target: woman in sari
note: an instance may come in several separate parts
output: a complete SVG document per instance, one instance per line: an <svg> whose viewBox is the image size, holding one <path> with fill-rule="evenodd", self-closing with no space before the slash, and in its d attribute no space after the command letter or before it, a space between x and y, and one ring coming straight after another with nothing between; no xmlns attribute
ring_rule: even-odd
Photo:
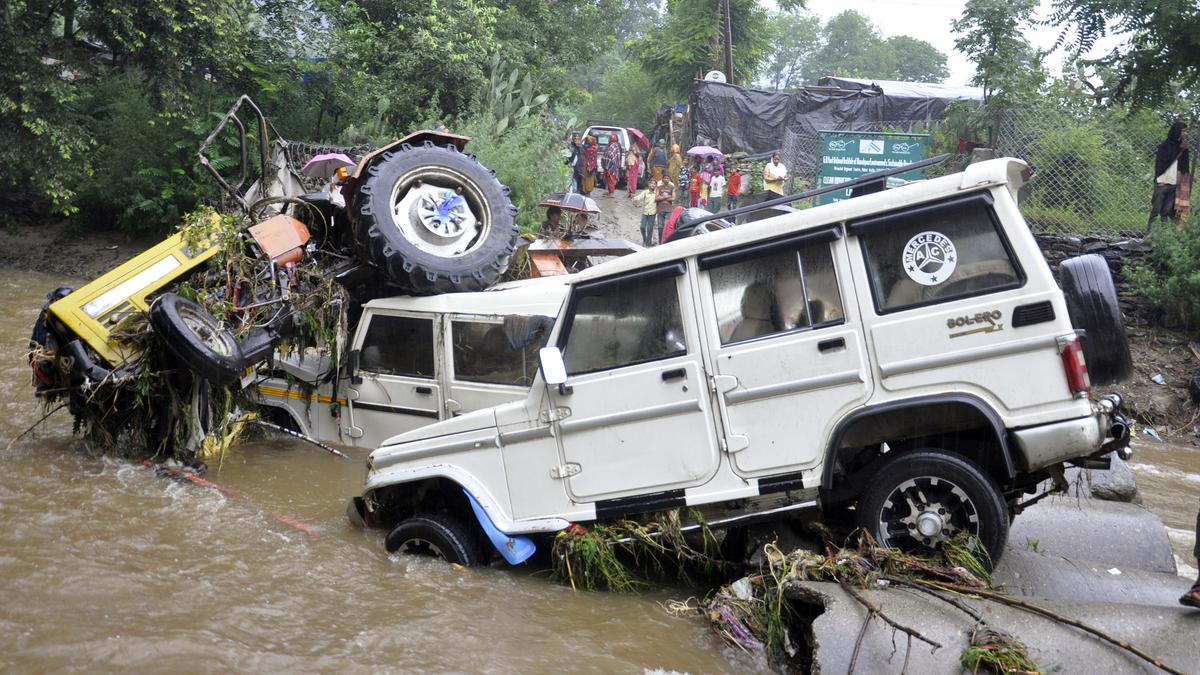
<svg viewBox="0 0 1200 675"><path fill-rule="evenodd" d="M588 197L595 187L596 179L596 175L598 171L598 152L594 136L589 135L585 140L582 156L583 162L582 181L580 187L580 193Z"/></svg>
<svg viewBox="0 0 1200 675"><path fill-rule="evenodd" d="M617 184L619 182L623 153L618 138L617 134L610 135L608 144L604 152L603 165L604 175L608 196L614 195Z"/></svg>
<svg viewBox="0 0 1200 675"><path fill-rule="evenodd" d="M625 162L626 179L629 198L633 198L637 190L638 179L640 175L641 165L641 158L635 146L631 146L626 155Z"/></svg>

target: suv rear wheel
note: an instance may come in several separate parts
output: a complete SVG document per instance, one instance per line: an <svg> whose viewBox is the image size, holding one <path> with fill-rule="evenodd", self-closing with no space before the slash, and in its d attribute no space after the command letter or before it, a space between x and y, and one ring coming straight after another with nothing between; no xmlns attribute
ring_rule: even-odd
<svg viewBox="0 0 1200 675"><path fill-rule="evenodd" d="M973 463L963 457L943 451L930 449L903 453L885 462L869 480L857 507L859 525L871 534L881 546L910 551L936 549L953 537L964 531L977 538L992 559L983 563L989 566L1000 557L1008 535L1009 521L1003 497L997 485Z"/></svg>

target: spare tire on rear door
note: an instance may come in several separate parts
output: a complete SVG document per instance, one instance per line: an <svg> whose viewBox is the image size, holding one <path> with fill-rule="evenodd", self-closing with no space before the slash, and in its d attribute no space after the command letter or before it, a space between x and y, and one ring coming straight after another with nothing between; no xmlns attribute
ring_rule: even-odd
<svg viewBox="0 0 1200 675"><path fill-rule="evenodd" d="M508 267L515 248L518 231L515 220L516 209L509 200L508 191L492 173L471 156L463 154L454 145L439 146L427 141L421 148L403 144L400 150L383 153L367 170L353 205L356 217L353 227L356 241L392 282L416 294L482 290L498 281Z"/></svg>
<svg viewBox="0 0 1200 675"><path fill-rule="evenodd" d="M150 323L171 351L196 375L218 386L229 385L239 378L245 366L241 348L232 334L222 326L204 307L193 301L173 293L164 293L155 300L149 311Z"/></svg>
<svg viewBox="0 0 1200 675"><path fill-rule="evenodd" d="M1060 280L1072 325L1085 331L1082 345L1090 379L1093 385L1113 384L1126 378L1132 368L1132 364L1123 316L1107 262L1102 256L1090 254L1065 260L1060 267Z"/></svg>

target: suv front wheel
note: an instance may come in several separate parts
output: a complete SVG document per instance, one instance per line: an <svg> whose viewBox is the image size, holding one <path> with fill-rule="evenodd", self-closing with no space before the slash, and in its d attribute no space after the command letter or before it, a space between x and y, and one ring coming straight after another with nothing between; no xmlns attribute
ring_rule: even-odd
<svg viewBox="0 0 1200 675"><path fill-rule="evenodd" d="M859 526L871 534L881 546L910 551L937 549L945 542L964 531L977 538L990 555L990 561L983 561L988 567L1001 556L1008 535L1009 521L1004 500L999 488L978 466L961 456L939 450L920 450L897 455L884 463L868 481L857 506Z"/></svg>

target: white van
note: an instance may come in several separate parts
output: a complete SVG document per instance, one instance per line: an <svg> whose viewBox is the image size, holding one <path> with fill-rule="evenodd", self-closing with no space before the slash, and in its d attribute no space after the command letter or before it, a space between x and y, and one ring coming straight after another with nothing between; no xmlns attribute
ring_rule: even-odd
<svg viewBox="0 0 1200 675"><path fill-rule="evenodd" d="M401 296L375 300L365 305L349 345L345 367L335 369L329 354L293 353L259 369L264 373L250 388L267 420L319 442L367 448L377 448L385 439L454 416L525 397L536 373L538 349L543 346L568 290L562 279L549 278L501 284L486 291L421 297Z"/></svg>

